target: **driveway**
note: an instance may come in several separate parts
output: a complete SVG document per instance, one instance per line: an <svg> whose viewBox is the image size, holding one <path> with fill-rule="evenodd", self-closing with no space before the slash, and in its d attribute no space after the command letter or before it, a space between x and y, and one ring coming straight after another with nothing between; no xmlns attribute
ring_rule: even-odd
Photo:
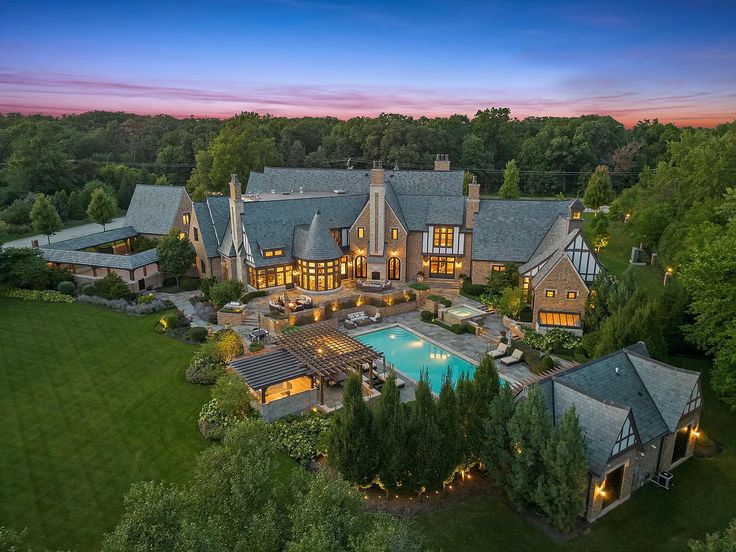
<svg viewBox="0 0 736 552"><path fill-rule="evenodd" d="M52 243L64 240L101 232L102 232L102 225L94 223L90 223L64 229L53 235L51 238ZM31 247L32 240L36 239L42 245L47 243L47 239L45 235L41 234L7 242L2 247ZM107 230L123 227L124 223L125 217L121 216L106 225Z"/></svg>

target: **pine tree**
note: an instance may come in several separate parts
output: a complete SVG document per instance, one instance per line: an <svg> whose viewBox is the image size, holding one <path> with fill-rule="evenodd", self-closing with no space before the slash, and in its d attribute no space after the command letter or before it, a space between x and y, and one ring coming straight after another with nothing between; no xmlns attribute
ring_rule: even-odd
<svg viewBox="0 0 736 552"><path fill-rule="evenodd" d="M586 461L586 448L574 406L572 406L564 414L559 426L553 431L543 454L545 473L536 493L536 502L550 519L555 527L562 531L568 531L572 529L577 518L585 507L587 466Z"/></svg>
<svg viewBox="0 0 736 552"><path fill-rule="evenodd" d="M351 374L345 384L343 396L343 406L336 414L328 435L328 457L332 465L338 469L345 479L354 483L361 484L369 483L373 479L376 465L375 460L375 451L372 433L372 413L363 400L362 395L362 382L360 376L356 374Z"/></svg>
<svg viewBox="0 0 736 552"><path fill-rule="evenodd" d="M544 399L540 389L536 385L531 387L526 398L516 406L514 413L508 425L509 438L512 448L513 459L509 476L509 495L517 508L522 509L528 504L535 501L537 489L542 480L544 472L544 465L543 456L551 430L552 424L549 414L546 409Z"/></svg>
<svg viewBox="0 0 736 552"><path fill-rule="evenodd" d="M386 489L396 488L402 484L406 476L407 442L406 413L402 407L400 400L400 392L396 384L396 376L392 373L386 380L382 389L380 398L374 410L374 428L373 432L377 454L378 475L381 483Z"/></svg>
<svg viewBox="0 0 736 552"><path fill-rule="evenodd" d="M117 203L114 197L101 188L95 188L91 196L87 211L88 216L95 222L102 225L104 231L107 224L113 220L117 210Z"/></svg>
<svg viewBox="0 0 736 552"><path fill-rule="evenodd" d="M513 199L518 198L521 194L519 186L519 178L520 180L519 170L516 161L512 159L506 165L504 172L504 179L499 191L500 198L509 199Z"/></svg>
<svg viewBox="0 0 736 552"><path fill-rule="evenodd" d="M471 437L471 432L474 425L474 410L475 406L474 395L475 387L472 380L470 380L467 374L463 372L458 379L455 390L460 424L461 452L461 462L464 468L469 468L476 463L476 459L473 453L473 440Z"/></svg>
<svg viewBox="0 0 736 552"><path fill-rule="evenodd" d="M513 394L509 386L503 386L492 400L489 409L489 418L485 424L485 437L482 458L491 479L493 486L497 489L505 491L507 488L512 459L512 449L509 437L508 426L514 411Z"/></svg>
<svg viewBox="0 0 736 552"><path fill-rule="evenodd" d="M69 218L68 199L69 196L65 190L59 190L53 195L52 200L53 204L59 214L59 215L63 222Z"/></svg>
<svg viewBox="0 0 736 552"><path fill-rule="evenodd" d="M583 198L584 204L595 211L596 215L601 206L605 205L611 202L613 198L613 192L611 178L607 166L603 165L599 165L591 176L587 185Z"/></svg>
<svg viewBox="0 0 736 552"><path fill-rule="evenodd" d="M50 236L58 231L62 228L62 221L57 211L52 202L46 195L40 193L36 195L35 201L31 210L30 215L33 228L38 232L46 235L49 245L50 243Z"/></svg>
<svg viewBox="0 0 736 552"><path fill-rule="evenodd" d="M483 355L475 371L472 383L472 407L467 414L467 439L471 461L473 464L481 461L485 433L484 428L489 416L489 410L491 402L498 393L500 382L498 374L495 368L494 360L488 355Z"/></svg>
<svg viewBox="0 0 736 552"><path fill-rule="evenodd" d="M441 471L444 482L450 477L461 462L463 450L463 441L460 429L460 417L456 395L452 383L451 371L449 367L443 379L442 385L437 403L437 420L441 438L442 464Z"/></svg>
<svg viewBox="0 0 736 552"><path fill-rule="evenodd" d="M423 369L415 391L415 400L412 404L410 428L410 449L412 456L410 464L410 484L420 497L427 489L437 487L442 483L441 467L443 462L442 457L443 452L440 447L441 437L437 421L437 416L435 400L430 389L427 370Z"/></svg>

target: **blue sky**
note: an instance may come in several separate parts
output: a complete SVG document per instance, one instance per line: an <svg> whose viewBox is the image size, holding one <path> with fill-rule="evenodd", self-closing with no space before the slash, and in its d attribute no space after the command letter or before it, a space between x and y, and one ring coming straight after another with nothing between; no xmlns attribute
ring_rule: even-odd
<svg viewBox="0 0 736 552"><path fill-rule="evenodd" d="M97 109L128 110L136 112L228 116L247 109L281 115L374 115L384 111L420 115L470 114L487 106L509 106L515 116L608 113L629 124L643 118L707 125L736 118L736 2L456 2L352 2L308 0L179 2L18 2L4 0L0 30L0 110L62 114Z"/></svg>

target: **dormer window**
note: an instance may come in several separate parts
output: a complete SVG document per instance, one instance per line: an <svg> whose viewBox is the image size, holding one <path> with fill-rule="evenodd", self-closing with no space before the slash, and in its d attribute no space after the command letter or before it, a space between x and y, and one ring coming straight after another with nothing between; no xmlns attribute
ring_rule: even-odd
<svg viewBox="0 0 736 552"><path fill-rule="evenodd" d="M575 220L581 220L582 218L582 212L580 211L572 211L571 216L572 219Z"/></svg>
<svg viewBox="0 0 736 552"><path fill-rule="evenodd" d="M263 250L263 256L266 258L283 256L284 250L282 249L271 249L267 250Z"/></svg>

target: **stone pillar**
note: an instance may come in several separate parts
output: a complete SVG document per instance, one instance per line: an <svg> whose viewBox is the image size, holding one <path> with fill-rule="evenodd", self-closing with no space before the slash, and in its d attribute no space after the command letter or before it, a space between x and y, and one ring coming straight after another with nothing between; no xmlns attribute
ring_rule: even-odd
<svg viewBox="0 0 736 552"><path fill-rule="evenodd" d="M379 256L383 255L385 243L385 193L384 170L381 165L381 161L374 161L374 165L371 174L371 181L369 193L369 211L370 215L369 232L369 254L375 256Z"/></svg>

